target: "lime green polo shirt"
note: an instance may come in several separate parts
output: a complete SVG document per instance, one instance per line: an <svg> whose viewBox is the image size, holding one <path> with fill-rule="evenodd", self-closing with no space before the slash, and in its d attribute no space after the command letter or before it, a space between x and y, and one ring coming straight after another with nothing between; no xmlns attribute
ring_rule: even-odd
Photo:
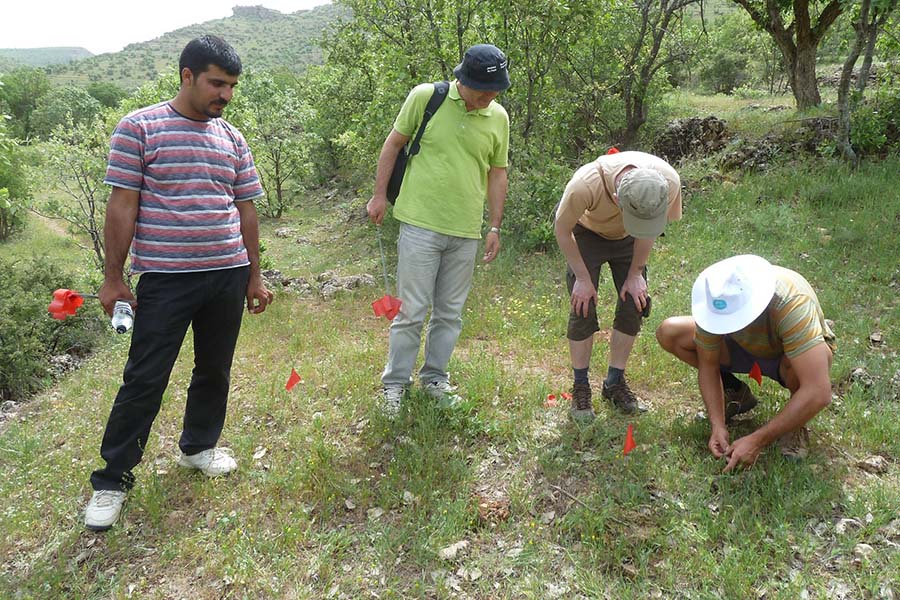
<svg viewBox="0 0 900 600"><path fill-rule="evenodd" d="M394 217L403 222L447 235L480 239L489 170L493 167L504 168L508 167L509 119L504 108L494 101L486 108L468 111L454 81L450 85L448 96L427 125L420 144L420 151L409 162L402 187L393 211ZM417 86L410 92L394 123L394 129L412 139L417 132L426 106L434 90L432 82Z"/></svg>

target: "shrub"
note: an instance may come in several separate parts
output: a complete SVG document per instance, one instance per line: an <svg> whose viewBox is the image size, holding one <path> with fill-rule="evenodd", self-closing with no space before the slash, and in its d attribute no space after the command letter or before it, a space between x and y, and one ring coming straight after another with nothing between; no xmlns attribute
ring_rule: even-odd
<svg viewBox="0 0 900 600"><path fill-rule="evenodd" d="M56 354L69 353L83 356L94 348L106 326L106 319L98 303L89 301L79 309L78 314L63 321L53 320L46 311L54 290L61 287L77 286L46 258L35 258L28 261L11 262L0 260L0 400L21 400L51 381L52 373L48 366L49 357Z"/></svg>
<svg viewBox="0 0 900 600"><path fill-rule="evenodd" d="M567 165L547 164L517 165L516 169L511 172L509 197L511 201L506 204L504 228L510 232L510 238L516 240L517 245L522 245L524 250L547 250L556 244L552 224L554 208L561 198L563 191L573 172Z"/></svg>

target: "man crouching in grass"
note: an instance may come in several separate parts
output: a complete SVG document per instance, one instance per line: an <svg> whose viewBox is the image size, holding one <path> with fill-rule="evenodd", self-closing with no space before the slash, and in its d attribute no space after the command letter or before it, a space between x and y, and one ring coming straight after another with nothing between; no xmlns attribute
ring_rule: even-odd
<svg viewBox="0 0 900 600"><path fill-rule="evenodd" d="M831 386L829 376L834 350L834 335L826 322L815 292L801 275L788 269L772 265L763 258L752 255L740 255L717 262L703 271L694 283L692 291L692 315L667 318L657 329L657 339L664 349L698 370L698 383L711 425L708 447L716 458L725 457L728 461L725 472L739 466L750 467L765 447L776 441L785 458L804 458L809 436L806 424L831 402ZM730 443L726 424L733 416L750 410L758 404L747 384L738 380L733 373L750 373L757 364L761 374L777 382L791 392L790 400L773 419L752 433Z"/></svg>

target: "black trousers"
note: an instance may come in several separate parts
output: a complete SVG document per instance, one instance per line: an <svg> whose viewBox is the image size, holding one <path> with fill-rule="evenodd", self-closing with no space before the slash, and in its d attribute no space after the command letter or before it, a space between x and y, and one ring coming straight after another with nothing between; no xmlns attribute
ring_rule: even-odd
<svg viewBox="0 0 900 600"><path fill-rule="evenodd" d="M163 394L189 325L194 331L194 367L189 387L179 447L188 456L216 446L224 425L232 361L241 323L249 275L249 266L229 269L191 273L146 273L141 276L137 288L137 305L131 344L121 386L112 408L101 445L101 456L106 462L106 468L92 472L91 483L95 490L129 490L134 484L133 468L141 461L153 422L159 411Z"/></svg>

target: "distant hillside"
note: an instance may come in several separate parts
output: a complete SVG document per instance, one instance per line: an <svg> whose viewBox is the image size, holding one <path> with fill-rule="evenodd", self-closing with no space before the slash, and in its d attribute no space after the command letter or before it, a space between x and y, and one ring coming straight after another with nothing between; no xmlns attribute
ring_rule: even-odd
<svg viewBox="0 0 900 600"><path fill-rule="evenodd" d="M51 65L68 63L80 59L93 56L91 52L84 48L76 47L47 47L23 49L18 48L6 49L0 49L0 68L8 68L12 66L22 66L41 67Z"/></svg>
<svg viewBox="0 0 900 600"><path fill-rule="evenodd" d="M324 31L340 17L348 14L347 9L329 4L309 10L286 14L260 6L248 7L234 7L232 16L182 28L150 41L131 44L119 52L102 54L64 65L53 66L48 69L52 82L59 84L86 84L99 81L114 83L126 89L132 89L156 77L159 72L176 67L181 50L189 40L203 34L215 34L227 40L239 53L245 68L255 70L279 66L301 71L306 65L322 63L322 55L318 42Z"/></svg>

